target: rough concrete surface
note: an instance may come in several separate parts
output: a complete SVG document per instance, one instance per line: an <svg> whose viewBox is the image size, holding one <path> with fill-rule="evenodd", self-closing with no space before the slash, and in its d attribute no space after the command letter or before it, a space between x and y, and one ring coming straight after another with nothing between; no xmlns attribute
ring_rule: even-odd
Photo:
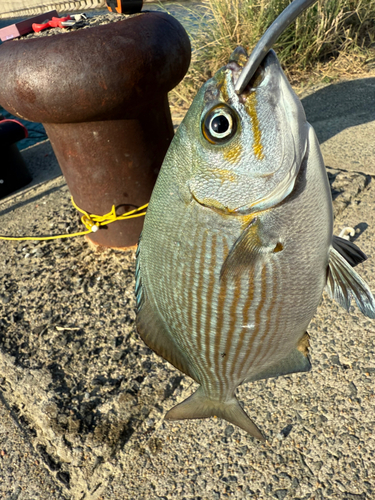
<svg viewBox="0 0 375 500"><path fill-rule="evenodd" d="M207 499L242 498L292 500L361 500L375 498L375 351L374 322L362 316L354 306L349 314L326 297L310 325L312 371L245 385L238 390L239 399L268 439L263 445L221 419L164 423L165 412L193 392L195 384L148 349L137 335L134 323L134 252L95 249L82 237L54 242L1 242L0 277L0 497L8 500L51 499L80 500ZM334 201L336 233L348 224L356 229L355 241L370 258L357 269L375 291L375 210L373 173L374 147L372 136L363 137L362 127L372 127L375 122L373 78L333 85L310 94L302 100L324 146L333 140L342 145L327 163ZM1 233L11 235L32 235L64 233L83 229L71 204L68 189L62 176L51 179L59 171L44 169L44 183L38 182L0 202ZM37 164L50 153L47 144L35 147L31 156ZM354 90L367 101L358 115L358 107L348 105ZM354 153L361 140L365 144L369 157L366 163Z"/></svg>

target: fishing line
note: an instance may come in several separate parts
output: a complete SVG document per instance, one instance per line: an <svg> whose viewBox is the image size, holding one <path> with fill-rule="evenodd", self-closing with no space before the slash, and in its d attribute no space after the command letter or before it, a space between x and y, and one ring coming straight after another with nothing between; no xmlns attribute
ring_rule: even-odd
<svg viewBox="0 0 375 500"><path fill-rule="evenodd" d="M113 205L110 212L102 216L89 213L78 207L74 201L73 197L71 197L72 204L82 214L81 221L87 229L86 231L78 232L74 233L40 237L30 236L19 237L9 236L0 236L0 240L11 241L43 241L52 240L82 236L98 231L100 227L105 226L114 222L144 216L149 203L121 215L117 215L115 205Z"/></svg>

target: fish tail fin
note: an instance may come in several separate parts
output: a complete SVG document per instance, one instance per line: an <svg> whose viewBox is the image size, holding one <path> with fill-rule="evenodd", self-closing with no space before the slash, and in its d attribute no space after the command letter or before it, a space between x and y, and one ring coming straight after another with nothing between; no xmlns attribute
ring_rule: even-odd
<svg viewBox="0 0 375 500"><path fill-rule="evenodd" d="M188 398L167 412L165 419L170 420L195 419L201 419L215 416L223 419L241 428L257 439L261 441L265 440L263 436L258 428L247 415L241 407L237 399L234 397L229 401L225 402L209 399L204 393L201 387Z"/></svg>
<svg viewBox="0 0 375 500"><path fill-rule="evenodd" d="M330 296L344 308L348 311L350 306L351 298L354 298L360 311L366 316L373 319L375 318L375 300L366 282L362 279L345 259L335 248L330 248L329 269L327 281L327 290Z"/></svg>

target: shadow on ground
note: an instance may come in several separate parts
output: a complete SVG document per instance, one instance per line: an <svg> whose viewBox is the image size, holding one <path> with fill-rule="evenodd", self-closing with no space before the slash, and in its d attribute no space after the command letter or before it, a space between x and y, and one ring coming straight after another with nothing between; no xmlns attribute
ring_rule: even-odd
<svg viewBox="0 0 375 500"><path fill-rule="evenodd" d="M308 121L313 125L321 144L348 128L370 122L375 121L375 78L364 78L356 80L342 82L325 87L302 99L302 103L304 107ZM329 120L330 126L327 127L327 120Z"/></svg>

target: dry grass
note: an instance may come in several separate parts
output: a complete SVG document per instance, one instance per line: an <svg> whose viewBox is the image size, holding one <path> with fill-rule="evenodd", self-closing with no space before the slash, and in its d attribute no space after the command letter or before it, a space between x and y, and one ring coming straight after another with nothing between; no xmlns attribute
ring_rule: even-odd
<svg viewBox="0 0 375 500"><path fill-rule="evenodd" d="M330 81L340 77L357 74L364 71L369 60L374 58L375 24L375 0L319 0L316 4L305 12L298 20L284 32L274 47L289 78L294 85L303 85L316 79ZM200 86L221 67L226 64L231 53L237 45L242 45L250 52L266 29L289 2L288 0L204 0L202 9L189 11L190 36L193 50L191 66L183 82L170 93L171 106L175 110L187 109Z"/></svg>

